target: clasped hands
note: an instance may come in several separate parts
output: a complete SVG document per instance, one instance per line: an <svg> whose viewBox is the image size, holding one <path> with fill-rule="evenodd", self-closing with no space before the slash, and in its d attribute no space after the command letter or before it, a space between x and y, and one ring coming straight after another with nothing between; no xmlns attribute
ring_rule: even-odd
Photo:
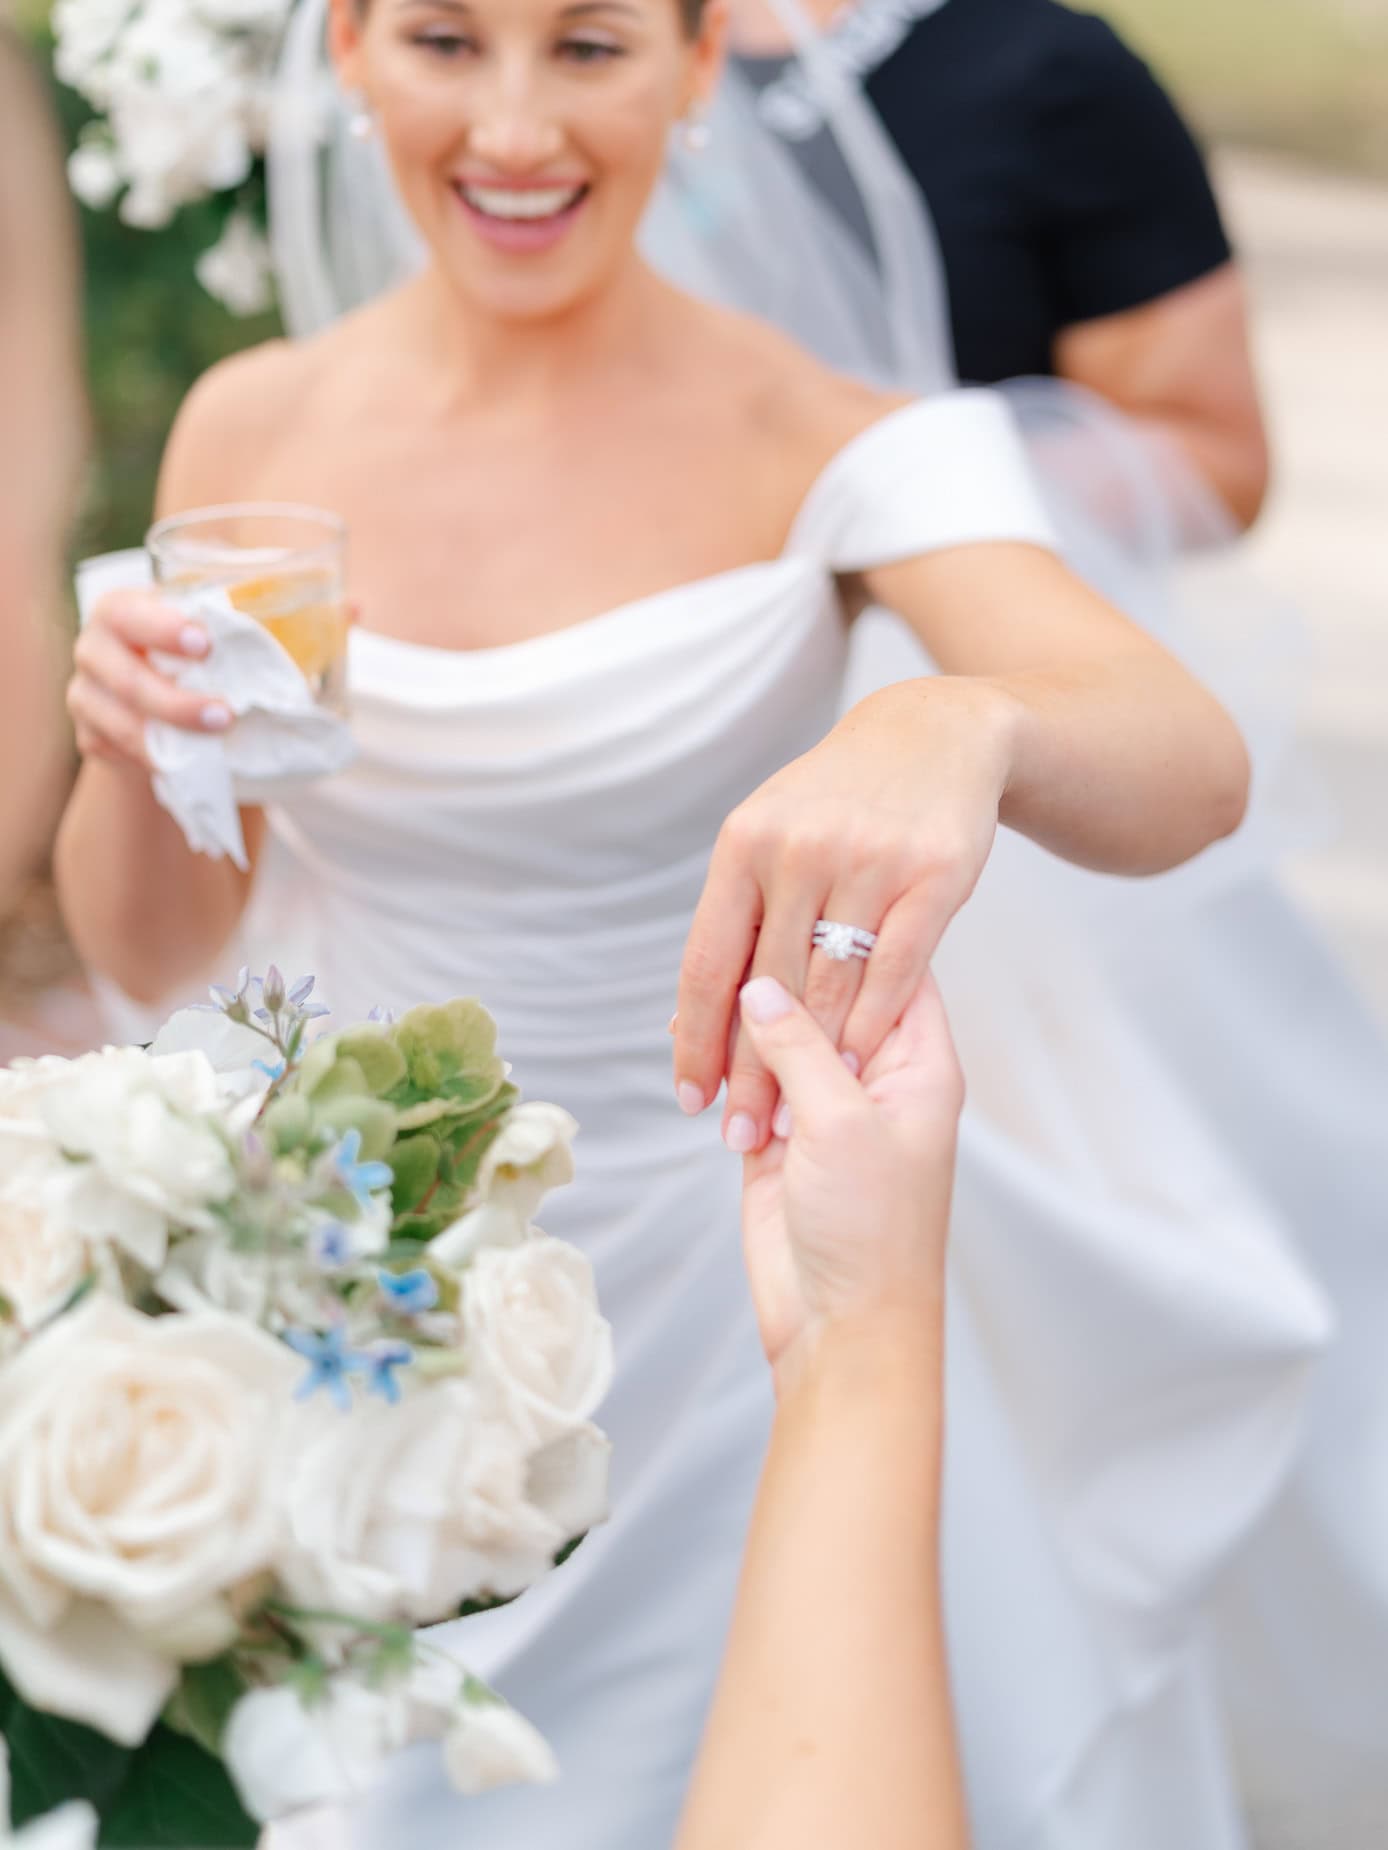
<svg viewBox="0 0 1388 1850"><path fill-rule="evenodd" d="M794 1107L739 1017L738 994L746 982L769 977L804 1005L853 1074L865 1073L920 992L945 927L971 894L991 850L1010 766L1011 703L989 683L958 677L936 677L889 687L858 704L817 746L775 775L729 816L720 834L686 946L674 1030L674 1068L678 1102L691 1115L709 1107L726 1078L722 1133L730 1149L747 1156L788 1131ZM837 960L813 945L815 926L822 918L877 934L869 957Z"/></svg>

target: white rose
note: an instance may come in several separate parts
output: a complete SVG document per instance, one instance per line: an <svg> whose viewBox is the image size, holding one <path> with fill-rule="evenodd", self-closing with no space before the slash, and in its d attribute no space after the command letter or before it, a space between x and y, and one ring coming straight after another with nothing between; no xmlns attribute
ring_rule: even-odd
<svg viewBox="0 0 1388 1850"><path fill-rule="evenodd" d="M200 1052L154 1058L137 1048L110 1048L72 1061L44 1060L6 1074L0 1090L0 1163L7 1177L7 1198L41 1206L55 1234L118 1245L151 1271L162 1262L170 1223L209 1226L208 1207L232 1193L235 1172L218 1126L219 1102L217 1075Z"/></svg>
<svg viewBox="0 0 1388 1850"><path fill-rule="evenodd" d="M216 1075L203 1055L192 1053L154 1058L132 1049L138 1060L109 1060L89 1066L79 1060L73 1083L50 1092L43 1105L44 1119L65 1152L88 1160L70 1166L67 1188L58 1191L62 1207L80 1232L93 1239L109 1237L151 1270L161 1261L169 1223L206 1227L209 1206L230 1196L236 1182L227 1145L213 1122L220 1103Z"/></svg>
<svg viewBox="0 0 1388 1850"><path fill-rule="evenodd" d="M141 1743L177 1680L174 1659L210 1656L226 1646L235 1629L226 1597L271 1562L278 1534L276 1447L300 1364L285 1347L256 1329L217 1314L148 1318L114 1300L96 1296L34 1338L0 1372L0 1660L15 1687L33 1706L86 1722L127 1746Z"/></svg>
<svg viewBox="0 0 1388 1850"><path fill-rule="evenodd" d="M276 1563L277 1573L293 1602L375 1620L398 1619L427 1624L452 1616L463 1602L480 1597L511 1597L541 1579L569 1535L528 1497L529 1444L526 1436L488 1409L466 1380L451 1379L414 1388L398 1405L362 1402L348 1418L323 1399L298 1407L289 1423L283 1492L288 1537Z"/></svg>
<svg viewBox="0 0 1388 1850"><path fill-rule="evenodd" d="M584 1425L554 1441L532 1457L527 1478L527 1498L552 1521L569 1542L584 1535L608 1519L611 1441L594 1425Z"/></svg>
<svg viewBox="0 0 1388 1850"><path fill-rule="evenodd" d="M89 1804L79 1801L65 1804L34 1820L15 1833L10 1827L10 1789L8 1743L0 1736L0 1846L13 1846L15 1850L95 1850L99 1825L97 1814Z"/></svg>
<svg viewBox="0 0 1388 1850"><path fill-rule="evenodd" d="M575 1169L571 1145L578 1128L576 1120L559 1106L537 1101L518 1104L507 1114L500 1131L488 1149L478 1172L476 1191L478 1199L506 1209L522 1224L529 1223L546 1193L573 1180Z"/></svg>
<svg viewBox="0 0 1388 1850"><path fill-rule="evenodd" d="M89 1271L92 1261L87 1243L69 1229L51 1220L37 1203L0 1197L0 1293L10 1304L22 1329L32 1330L60 1308Z"/></svg>
<svg viewBox="0 0 1388 1850"><path fill-rule="evenodd" d="M349 1801L364 1794L375 1781L388 1755L409 1742L409 1708L403 1693L369 1688L355 1678L344 1675L332 1678L321 1697L307 1709L292 1686L260 1690L244 1695L231 1714L222 1741L222 1756L246 1811L262 1825L308 1807Z"/></svg>
<svg viewBox="0 0 1388 1850"><path fill-rule="evenodd" d="M511 1248L489 1248L479 1252L464 1275L462 1309L466 1344L477 1374L499 1394L513 1416L524 1423L538 1446L589 1421L610 1388L613 1375L612 1334L599 1309L592 1268L586 1257L568 1243L541 1236Z"/></svg>
<svg viewBox="0 0 1388 1850"><path fill-rule="evenodd" d="M445 1769L452 1786L464 1796L477 1796L499 1787L516 1783L551 1783L559 1777L559 1765L551 1747L531 1723L499 1699L465 1702L444 1739L443 1754Z"/></svg>

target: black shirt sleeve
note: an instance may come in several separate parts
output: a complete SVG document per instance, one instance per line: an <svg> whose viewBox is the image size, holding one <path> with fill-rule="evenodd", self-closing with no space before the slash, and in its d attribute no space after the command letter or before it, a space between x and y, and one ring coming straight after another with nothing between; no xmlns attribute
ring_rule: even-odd
<svg viewBox="0 0 1388 1850"><path fill-rule="evenodd" d="M1031 87L1030 133L1036 226L1043 245L1054 323L1058 328L1131 309L1194 281L1224 264L1232 254L1201 153L1178 111L1146 65L1098 17L1073 13L1052 43L1044 79Z"/></svg>

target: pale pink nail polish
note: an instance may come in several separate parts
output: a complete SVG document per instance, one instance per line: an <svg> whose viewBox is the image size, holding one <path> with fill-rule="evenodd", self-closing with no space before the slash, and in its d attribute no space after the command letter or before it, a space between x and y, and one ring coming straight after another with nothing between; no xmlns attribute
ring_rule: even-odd
<svg viewBox="0 0 1388 1850"><path fill-rule="evenodd" d="M788 1104L783 1101L777 1107L773 1120L772 1127L774 1135L779 1139L784 1140L788 1139L792 1130L792 1115Z"/></svg>
<svg viewBox="0 0 1388 1850"><path fill-rule="evenodd" d="M729 1150L737 1154L748 1154L757 1144L757 1127L755 1121L746 1113L737 1113L730 1120L724 1132L724 1140Z"/></svg>
<svg viewBox="0 0 1388 1850"><path fill-rule="evenodd" d="M706 1101L702 1090L692 1082L682 1081L677 1087L677 1100L682 1111L691 1116L697 1115L704 1110Z"/></svg>
<svg viewBox="0 0 1388 1850"><path fill-rule="evenodd" d="M203 707L199 718L204 729L215 731L226 730L232 723L232 714L227 707L219 703L211 703Z"/></svg>
<svg viewBox="0 0 1388 1850"><path fill-rule="evenodd" d="M772 1023L789 1013L793 1005L790 995L776 979L769 977L752 978L741 990L742 1009L752 1021L761 1024Z"/></svg>
<svg viewBox="0 0 1388 1850"><path fill-rule="evenodd" d="M179 640L179 646L182 653L191 657L200 658L206 655L209 649L209 640L205 631L196 625L190 624L181 629Z"/></svg>
<svg viewBox="0 0 1388 1850"><path fill-rule="evenodd" d="M861 1074L861 1061L853 1050L844 1050L841 1055L842 1062L852 1076L856 1078Z"/></svg>

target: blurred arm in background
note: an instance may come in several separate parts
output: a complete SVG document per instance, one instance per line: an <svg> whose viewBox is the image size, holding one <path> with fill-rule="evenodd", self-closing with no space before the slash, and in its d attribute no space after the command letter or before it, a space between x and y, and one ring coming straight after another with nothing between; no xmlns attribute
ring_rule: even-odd
<svg viewBox="0 0 1388 1850"><path fill-rule="evenodd" d="M85 430L79 359L77 250L74 219L64 179L60 147L38 78L21 46L0 20L0 918L8 909L17 886L41 858L55 821L69 760L68 732L61 703L63 545L77 490Z"/></svg>

